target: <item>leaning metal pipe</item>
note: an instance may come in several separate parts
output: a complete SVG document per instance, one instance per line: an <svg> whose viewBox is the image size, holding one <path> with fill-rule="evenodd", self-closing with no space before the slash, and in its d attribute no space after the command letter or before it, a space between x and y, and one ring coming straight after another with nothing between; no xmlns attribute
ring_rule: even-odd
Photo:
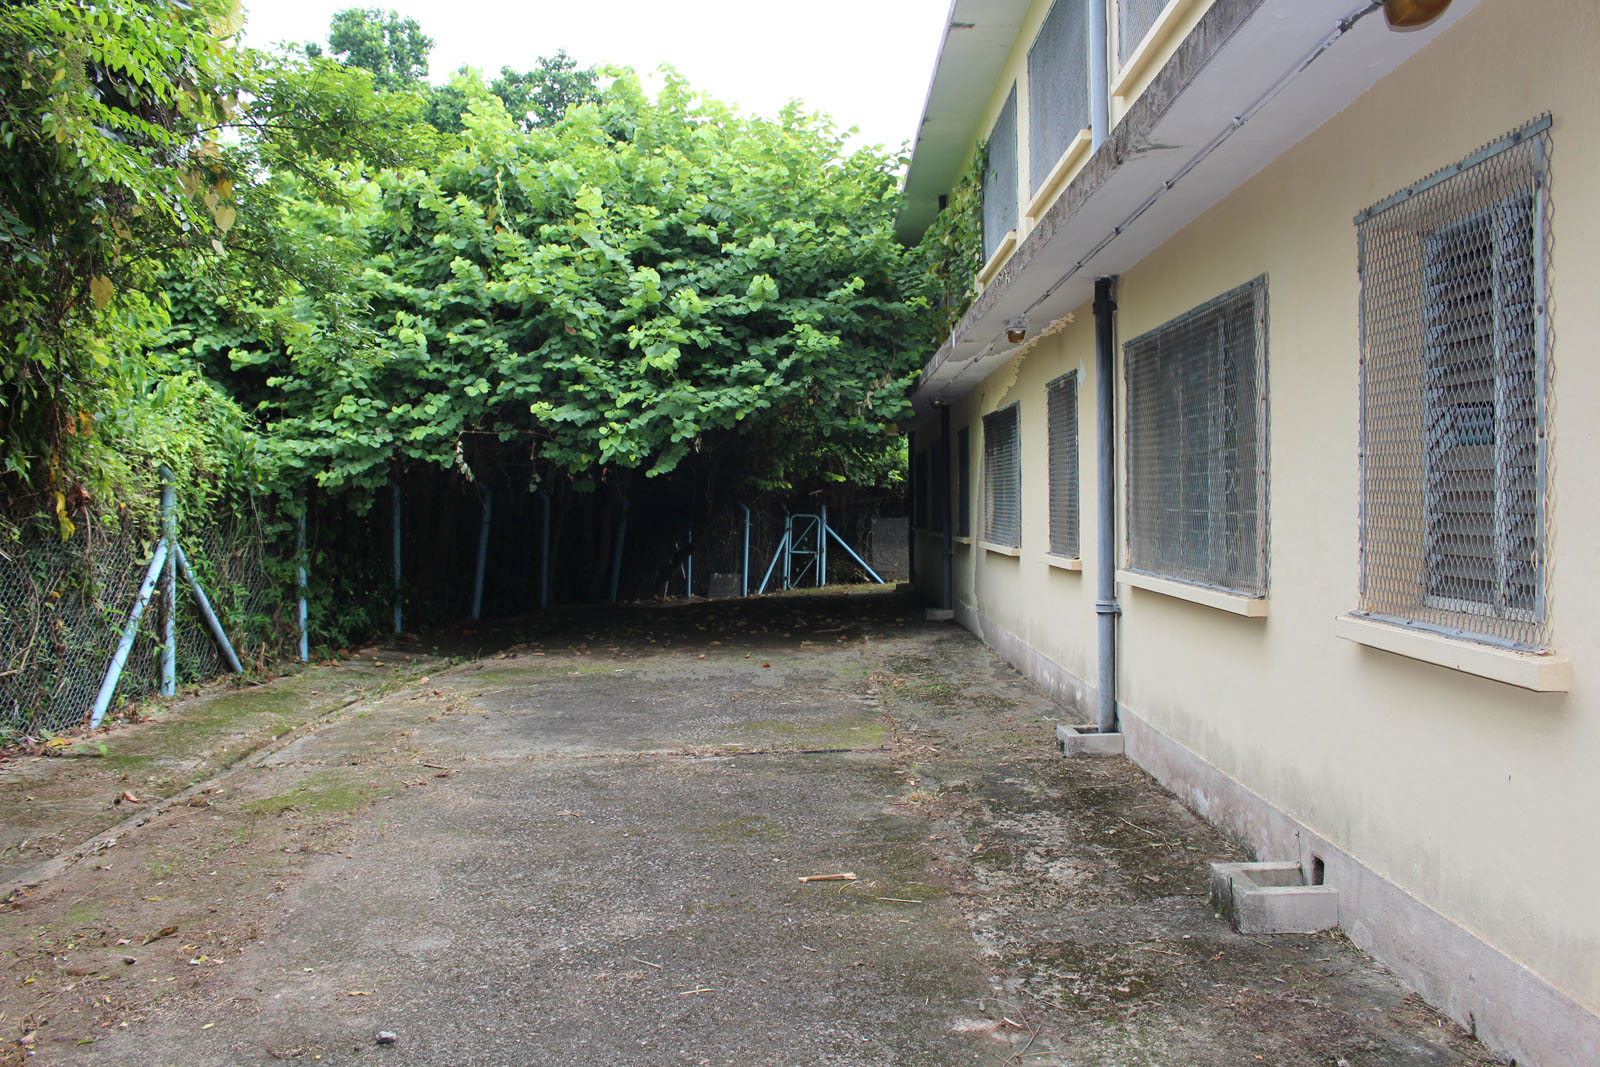
<svg viewBox="0 0 1600 1067"><path fill-rule="evenodd" d="M887 584L883 578L875 571L830 527L824 527L824 536L831 536L876 584Z"/></svg>
<svg viewBox="0 0 1600 1067"><path fill-rule="evenodd" d="M784 558L788 550L789 533L786 529L768 567L757 591L757 595L764 594L780 558Z"/></svg>
<svg viewBox="0 0 1600 1067"><path fill-rule="evenodd" d="M202 586L193 572L180 544L174 542L172 554L178 571L187 582L198 607L229 667L237 675L245 672Z"/></svg>
<svg viewBox="0 0 1600 1067"><path fill-rule="evenodd" d="M309 644L307 590L308 580L306 538L306 514L302 511L297 520L297 613L299 633L298 649L300 662L305 663L309 661Z"/></svg>
<svg viewBox="0 0 1600 1067"><path fill-rule="evenodd" d="M93 704L89 725L91 729L99 726L107 711L120 679L137 632L139 623L153 592L157 580L166 562L169 550L165 539L159 541L112 659Z"/></svg>
<svg viewBox="0 0 1600 1067"><path fill-rule="evenodd" d="M1093 309L1096 331L1097 356L1096 369L1097 405L1097 489L1099 518L1097 571L1098 575L1098 596L1095 607L1098 618L1098 645L1097 721L1100 733L1116 733L1118 726L1116 703L1116 618L1120 613L1115 584L1116 549L1115 513L1116 495L1114 437L1115 430L1114 391L1115 356L1114 345L1114 278L1097 278Z"/></svg>

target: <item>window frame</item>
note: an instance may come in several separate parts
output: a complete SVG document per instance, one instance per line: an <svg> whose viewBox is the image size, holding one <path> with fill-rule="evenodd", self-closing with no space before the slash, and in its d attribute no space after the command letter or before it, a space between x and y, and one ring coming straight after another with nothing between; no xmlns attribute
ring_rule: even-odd
<svg viewBox="0 0 1600 1067"><path fill-rule="evenodd" d="M1020 549L1022 542L1022 503L1020 402L1014 402L983 416L984 479L984 516L983 539L987 544ZM996 496L1002 465L1010 469L1015 499L1014 530L1008 522L1005 528L1000 528ZM1009 433L1003 434L996 430L1006 422L1010 422Z"/></svg>
<svg viewBox="0 0 1600 1067"><path fill-rule="evenodd" d="M1049 494L1049 554L1068 559L1081 558L1081 506L1079 392L1079 371L1073 370L1046 384L1047 465ZM1057 402L1071 413L1071 431L1058 439ZM1067 488L1058 484L1058 470L1070 487L1069 499L1057 501L1058 490ZM1067 529L1058 529L1058 519L1070 523Z"/></svg>

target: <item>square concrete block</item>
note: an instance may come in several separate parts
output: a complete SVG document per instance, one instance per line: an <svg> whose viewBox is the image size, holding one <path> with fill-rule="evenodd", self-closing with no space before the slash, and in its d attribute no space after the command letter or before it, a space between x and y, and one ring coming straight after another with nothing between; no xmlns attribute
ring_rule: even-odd
<svg viewBox="0 0 1600 1067"><path fill-rule="evenodd" d="M1238 932L1245 934L1310 933L1337 927L1339 923L1338 890L1330 885L1306 885L1302 868L1295 862L1259 862L1255 863L1221 863L1212 865L1211 888L1213 904Z"/></svg>
<svg viewBox="0 0 1600 1067"><path fill-rule="evenodd" d="M1120 733L1100 734L1098 726L1075 724L1057 724L1056 735L1064 755L1069 757L1092 756L1121 756L1124 752L1124 736Z"/></svg>
<svg viewBox="0 0 1600 1067"><path fill-rule="evenodd" d="M925 610L925 617L927 621L951 621L954 617L954 611L950 609L936 609L930 608Z"/></svg>

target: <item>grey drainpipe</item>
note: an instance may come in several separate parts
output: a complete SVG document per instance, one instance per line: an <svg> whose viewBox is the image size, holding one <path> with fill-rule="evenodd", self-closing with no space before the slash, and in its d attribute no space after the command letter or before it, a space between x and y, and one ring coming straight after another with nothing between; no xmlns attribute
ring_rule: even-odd
<svg viewBox="0 0 1600 1067"><path fill-rule="evenodd" d="M1099 510L1098 570L1098 597L1095 607L1098 617L1098 729L1101 734L1118 732L1116 704L1116 620L1121 611L1116 598L1115 570L1117 557L1115 519L1116 492L1114 439L1115 427L1114 388L1115 359L1114 342L1114 278L1103 277L1096 280L1093 309L1096 331L1097 355L1097 491Z"/></svg>
<svg viewBox="0 0 1600 1067"><path fill-rule="evenodd" d="M943 536L943 582L940 608L945 611L953 611L953 569L954 551L951 492L950 428L951 418L948 406L940 406L940 433L939 448L936 458L935 472L942 491L939 496L941 529Z"/></svg>
<svg viewBox="0 0 1600 1067"><path fill-rule="evenodd" d="M1091 150L1099 150L1109 133L1109 37L1106 0L1091 0L1088 4L1089 77L1090 93Z"/></svg>

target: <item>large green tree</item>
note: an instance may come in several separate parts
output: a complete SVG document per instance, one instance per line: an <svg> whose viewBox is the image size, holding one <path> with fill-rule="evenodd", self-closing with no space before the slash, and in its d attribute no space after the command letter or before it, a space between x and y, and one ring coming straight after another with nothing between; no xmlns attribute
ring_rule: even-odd
<svg viewBox="0 0 1600 1067"><path fill-rule="evenodd" d="M425 83L428 73L428 56L434 44L415 19L401 16L396 11L374 8L347 8L334 13L331 21L327 48L332 57L345 65L365 70L372 74L375 88L388 91L419 86ZM314 58L321 55L321 46L310 44L306 52Z"/></svg>

